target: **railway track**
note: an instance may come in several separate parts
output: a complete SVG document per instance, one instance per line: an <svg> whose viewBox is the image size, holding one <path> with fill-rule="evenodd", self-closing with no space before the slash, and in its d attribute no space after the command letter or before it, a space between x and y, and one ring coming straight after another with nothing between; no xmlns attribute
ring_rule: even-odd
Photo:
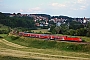
<svg viewBox="0 0 90 60"><path fill-rule="evenodd" d="M71 43L82 44L90 44L90 42L80 42L70 41L58 40L60 41L56 40L52 40L52 41L63 42Z"/></svg>
<svg viewBox="0 0 90 60"><path fill-rule="evenodd" d="M90 42L81 42L78 44L90 44Z"/></svg>

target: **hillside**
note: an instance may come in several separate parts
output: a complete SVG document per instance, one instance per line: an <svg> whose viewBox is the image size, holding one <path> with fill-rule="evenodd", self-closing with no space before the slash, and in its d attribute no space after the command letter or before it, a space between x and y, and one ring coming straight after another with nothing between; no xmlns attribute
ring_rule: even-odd
<svg viewBox="0 0 90 60"><path fill-rule="evenodd" d="M8 34L10 32L10 28L7 26L0 24L0 34Z"/></svg>
<svg viewBox="0 0 90 60"><path fill-rule="evenodd" d="M35 28L34 24L35 24L32 18L28 17L21 17L18 15L14 17L9 17L9 15L7 15L4 13L0 13L0 24L2 24L6 26L8 26L12 28L20 27L27 28Z"/></svg>
<svg viewBox="0 0 90 60"><path fill-rule="evenodd" d="M17 44L11 42L4 39L0 39L0 59L9 59L13 60L11 59L18 60L30 60L28 59L35 60L56 60L54 59L59 60L68 60L66 59L71 60L89 60L90 58L90 54L81 52L77 53L79 52L69 52L60 50L50 49L43 49L39 48L41 49L31 47L27 47Z"/></svg>

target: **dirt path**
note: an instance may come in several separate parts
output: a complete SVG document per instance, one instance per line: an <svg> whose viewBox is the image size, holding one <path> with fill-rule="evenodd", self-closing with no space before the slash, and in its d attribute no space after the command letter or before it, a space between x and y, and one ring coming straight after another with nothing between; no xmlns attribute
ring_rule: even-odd
<svg viewBox="0 0 90 60"><path fill-rule="evenodd" d="M9 46L15 47L18 48L27 48L27 47L16 44L8 41L4 39L0 40L0 42L1 42Z"/></svg>
<svg viewBox="0 0 90 60"><path fill-rule="evenodd" d="M38 59L51 60L90 60L89 58L77 57L68 56L56 55L46 54L40 53L30 52L17 50L11 49L0 47L0 55L7 56L19 57L24 58L33 58ZM11 46L17 48L27 48L29 47L22 46L8 41L4 40L6 39L1 39L3 40L0 40L0 43L2 43L8 46Z"/></svg>

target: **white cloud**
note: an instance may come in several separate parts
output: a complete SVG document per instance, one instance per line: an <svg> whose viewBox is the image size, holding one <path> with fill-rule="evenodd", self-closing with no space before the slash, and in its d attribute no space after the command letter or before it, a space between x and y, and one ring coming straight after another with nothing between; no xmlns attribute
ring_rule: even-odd
<svg viewBox="0 0 90 60"><path fill-rule="evenodd" d="M39 7L34 7L36 8L32 8L32 10L36 11L40 11L42 9Z"/></svg>
<svg viewBox="0 0 90 60"><path fill-rule="evenodd" d="M90 1L90 0L73 0L69 1L62 3L57 2L59 3L51 3L52 8L56 9L57 7L60 11L60 9L64 9L68 10L66 9L75 10L85 10L89 7L90 3L89 5Z"/></svg>
<svg viewBox="0 0 90 60"><path fill-rule="evenodd" d="M75 9L80 10L87 10L87 8L88 8L90 4L89 5L90 1L90 0L76 0L74 4L73 3L73 8L75 8L72 10L76 10Z"/></svg>
<svg viewBox="0 0 90 60"><path fill-rule="evenodd" d="M65 7L67 5L63 4L57 3L52 3L51 6L56 7Z"/></svg>
<svg viewBox="0 0 90 60"><path fill-rule="evenodd" d="M81 4L85 4L89 1L87 0L76 0L77 3Z"/></svg>
<svg viewBox="0 0 90 60"><path fill-rule="evenodd" d="M86 6L81 6L80 9L82 10L86 10Z"/></svg>
<svg viewBox="0 0 90 60"><path fill-rule="evenodd" d="M26 11L28 12L35 13L42 12L42 9L40 7L36 7L34 8L30 8Z"/></svg>
<svg viewBox="0 0 90 60"><path fill-rule="evenodd" d="M20 9L20 12L24 12L24 10Z"/></svg>

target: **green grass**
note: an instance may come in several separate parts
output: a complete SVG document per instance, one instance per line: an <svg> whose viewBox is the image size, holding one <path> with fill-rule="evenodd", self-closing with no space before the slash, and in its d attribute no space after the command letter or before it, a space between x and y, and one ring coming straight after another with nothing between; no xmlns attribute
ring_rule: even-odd
<svg viewBox="0 0 90 60"><path fill-rule="evenodd" d="M78 53L78 52L70 52L70 51L67 52L67 51L56 50L56 49L48 49L47 47L46 49L41 49L41 48L39 49L39 48L28 47L28 48L16 48L16 47L13 47L14 46L11 47L2 43L2 44L0 43L1 45L0 45L0 51L4 52L5 51L6 53L8 53L8 49L10 53L15 54L15 52L18 52L18 51L24 51L21 53L30 52L30 54L29 54L30 56L41 56L41 57L60 58L60 59L73 59L69 57L82 57L82 58L90 58L90 55L85 53L81 53L81 52ZM6 59L7 58L7 59L13 59L14 58L18 60L18 59L23 59L23 57L21 58L20 57L18 58L18 57L11 57L11 55L9 56L9 58L8 57L7 55L4 56L3 55L0 55L3 56L3 59ZM63 56L68 56L68 57L63 57ZM34 59L30 57L29 59ZM14 52L12 50L16 50ZM38 58L34 58L38 60ZM56 55L56 56L53 56L53 55ZM0 57L1 59L2 57ZM19 52L18 55L19 55ZM6 57L4 58L4 57ZM27 59L28 60L28 58ZM4 48L4 49L3 49ZM28 54L27 55L28 55ZM25 57L24 57L25 58ZM40 59L39 60L40 60Z"/></svg>
<svg viewBox="0 0 90 60"><path fill-rule="evenodd" d="M73 59L70 57L75 57L86 58L90 58L90 50L89 52L90 48L90 45L86 45L73 43L62 42L50 41L42 40L34 38L30 38L26 37L27 38L23 37L13 37L15 36L11 37L13 36L9 36L5 38L5 39L9 41L20 45L26 46L29 48L17 48L18 46L17 47L11 46L7 45L9 44L4 44L2 41L0 44L0 51L2 51L8 53L8 49L9 50L11 50L9 52L13 52L11 53L15 54L12 50L15 50L15 52L22 51L22 53L29 52L30 52L29 55L32 56L36 56L34 57L38 56L43 57L49 58L47 57L52 58L58 58L59 60L59 58L64 60L65 59ZM6 56L1 55L0 57L1 59L0 60L11 60L9 59L14 60L41 60L39 59L31 58L27 58L23 57L25 58L21 57L23 58L10 56L4 55ZM67 57L62 57L64 56L69 56ZM7 50L2 49L4 48ZM53 56L54 55L56 56Z"/></svg>
<svg viewBox="0 0 90 60"><path fill-rule="evenodd" d="M15 40L11 40L13 39L11 38L12 36L9 37L7 37L6 40L19 44L25 46L34 48L43 49L51 49L64 51L68 51L77 52L81 52L90 53L90 44L81 44L73 43L69 42L71 43L63 42L51 41L41 40L33 38L19 38Z"/></svg>
<svg viewBox="0 0 90 60"><path fill-rule="evenodd" d="M8 35L6 34L0 34L1 37L6 37Z"/></svg>
<svg viewBox="0 0 90 60"><path fill-rule="evenodd" d="M22 58L18 57L6 56L0 56L0 60L40 60L42 59L38 59L30 58Z"/></svg>
<svg viewBox="0 0 90 60"><path fill-rule="evenodd" d="M0 24L0 30L7 30L8 28L8 26L3 26L5 25Z"/></svg>
<svg viewBox="0 0 90 60"><path fill-rule="evenodd" d="M40 29L36 30L31 30L32 32L37 33L41 32L44 33L51 33L47 31L49 30L47 29Z"/></svg>
<svg viewBox="0 0 90 60"><path fill-rule="evenodd" d="M78 36L87 42L90 42L90 37L80 36Z"/></svg>

